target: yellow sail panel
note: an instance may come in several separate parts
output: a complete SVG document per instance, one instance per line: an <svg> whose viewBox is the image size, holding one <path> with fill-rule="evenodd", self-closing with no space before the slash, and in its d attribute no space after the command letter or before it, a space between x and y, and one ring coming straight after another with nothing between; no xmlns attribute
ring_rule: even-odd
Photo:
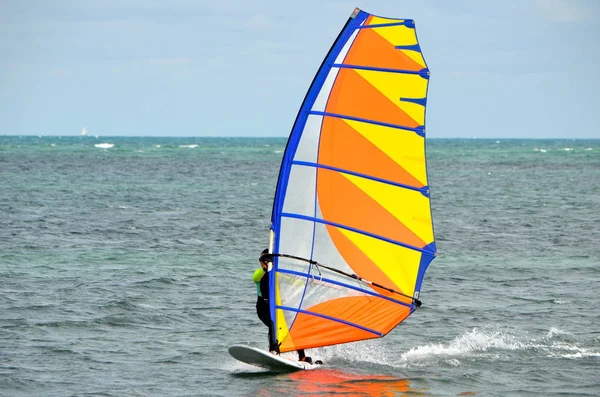
<svg viewBox="0 0 600 397"><path fill-rule="evenodd" d="M372 29L372 30L381 36L391 44L395 46L404 46L413 45L417 44L417 38L414 29L401 25L399 26L376 27Z"/></svg>
<svg viewBox="0 0 600 397"><path fill-rule="evenodd" d="M386 73L368 70L357 70L357 73L382 94L391 102L394 103L415 122L419 126L424 124L425 108L423 105L409 102L401 102L400 97L413 98L425 98L427 90L427 80L424 80L421 76L412 74Z"/></svg>
<svg viewBox="0 0 600 397"><path fill-rule="evenodd" d="M419 51L407 50L400 50L399 48L398 52L399 51L420 65L424 68L426 68L425 60L424 59L422 53L418 52Z"/></svg>
<svg viewBox="0 0 600 397"><path fill-rule="evenodd" d="M401 79L394 78L391 73L378 73L386 76L375 76L375 72L364 73L360 70L346 69L341 69L335 84L332 89L325 112L349 117L410 128L416 128L423 125L414 118L419 119L419 116L412 116L403 111L400 105L402 96L401 85L397 85ZM370 82L363 76L373 77Z"/></svg>
<svg viewBox="0 0 600 397"><path fill-rule="evenodd" d="M431 234L426 231L427 227L423 225L418 226L414 218L418 216L425 216L421 211L417 212L415 207L403 206L400 200L407 199L411 200L411 204L423 207L425 205L418 196L425 198L421 193L355 176L326 169L320 169L318 173L317 196L323 219L331 224L344 225L349 228L419 248L425 247L431 240L426 240ZM405 216L402 212L408 212Z"/></svg>
<svg viewBox="0 0 600 397"><path fill-rule="evenodd" d="M392 23L401 23L405 21L404 19L395 19L376 16L370 16L365 23L366 26L371 25L391 24Z"/></svg>
<svg viewBox="0 0 600 397"><path fill-rule="evenodd" d="M366 255L374 265L370 268L377 267L381 272L381 274L366 269L363 263L354 263L353 267L371 281L394 288L407 295L412 296L414 292L415 282L418 272L421 253L417 251L393 244L357 233L341 229L341 233Z"/></svg>
<svg viewBox="0 0 600 397"><path fill-rule="evenodd" d="M433 231L429 198L418 191L400 188L393 185L386 184L375 181L346 174L345 177L376 202L384 209L391 214L425 243L418 246L418 248L422 248L433 241ZM386 230L382 230L380 234L385 234ZM406 210L410 207L410 211Z"/></svg>
<svg viewBox="0 0 600 397"><path fill-rule="evenodd" d="M380 18L373 18L367 26L394 23L404 23L403 25L385 26L374 27L370 30L380 36L398 51L402 51L407 56L411 58L423 68L426 68L426 63L420 51L402 49L414 46L418 47L418 42L414 25L411 21L407 22L406 20L391 20Z"/></svg>
<svg viewBox="0 0 600 397"><path fill-rule="evenodd" d="M361 122L352 120L344 120L351 128L359 133L376 147L384 154L394 161L416 179L420 183L411 186L419 187L427 185L424 138L411 132L403 131L389 127ZM357 147L350 151L358 156L364 149L364 145L361 147ZM372 164L377 164L380 162L373 162L371 156L368 161ZM374 175L385 173L381 170Z"/></svg>
<svg viewBox="0 0 600 397"><path fill-rule="evenodd" d="M276 310L276 319L275 323L277 324L276 335L277 340L285 340L288 336L289 332L289 328L286 321L285 314L283 310ZM282 306L281 289L281 283L279 282L281 278L281 274L275 274L275 297L277 306Z"/></svg>
<svg viewBox="0 0 600 397"><path fill-rule="evenodd" d="M385 180L390 182L418 188L424 187L427 183L425 164L424 138L413 132L371 123L332 117L324 117L322 125L318 156L318 162L323 165Z"/></svg>
<svg viewBox="0 0 600 397"><path fill-rule="evenodd" d="M370 28L361 29L345 57L344 61L344 65L365 66L376 68L420 72L424 67L424 61L422 57L417 57L405 50L410 49L415 52L418 48L413 29L408 29L402 26L396 26L392 27Z"/></svg>

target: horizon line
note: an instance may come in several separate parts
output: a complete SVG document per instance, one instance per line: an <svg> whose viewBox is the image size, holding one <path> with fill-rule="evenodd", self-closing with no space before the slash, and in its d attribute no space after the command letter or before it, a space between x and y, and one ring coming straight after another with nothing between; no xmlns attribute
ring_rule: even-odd
<svg viewBox="0 0 600 397"><path fill-rule="evenodd" d="M33 137L42 138L46 137L73 138L77 137L83 139L118 138L175 138L179 139L194 138L200 138L204 139L208 138L221 139L225 138L236 139L288 139L290 136L202 136L191 135L185 136L173 136L151 135L79 135L75 134L65 135L57 135L49 134L45 135L31 134L0 134L0 137ZM426 137L427 140L439 140L446 139L451 140L455 139L480 140L600 140L600 137L596 138L586 137L471 137L457 136L455 137Z"/></svg>

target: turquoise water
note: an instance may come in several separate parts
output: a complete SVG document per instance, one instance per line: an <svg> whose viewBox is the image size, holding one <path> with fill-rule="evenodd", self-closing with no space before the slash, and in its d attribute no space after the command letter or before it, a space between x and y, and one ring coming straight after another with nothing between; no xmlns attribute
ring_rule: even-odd
<svg viewBox="0 0 600 397"><path fill-rule="evenodd" d="M227 354L227 346L241 342L266 347L266 329L254 314L255 292L251 277L258 254L267 243L272 197L286 139L195 138L0 137L0 396L100 396L365 395L600 396L600 316L598 288L600 281L600 140L428 140L428 165L439 257L429 267L421 294L423 306L386 338L310 351L311 356L323 359L327 365L320 371L276 375L238 363Z"/></svg>

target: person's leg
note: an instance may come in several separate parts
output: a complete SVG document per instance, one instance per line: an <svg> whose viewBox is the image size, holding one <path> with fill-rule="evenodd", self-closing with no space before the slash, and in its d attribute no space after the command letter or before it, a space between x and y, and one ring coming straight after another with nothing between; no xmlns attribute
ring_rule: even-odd
<svg viewBox="0 0 600 397"><path fill-rule="evenodd" d="M269 308L265 301L260 298L259 296L256 306L257 314L259 318L265 325L269 327L270 323L270 317Z"/></svg>
<svg viewBox="0 0 600 397"><path fill-rule="evenodd" d="M257 310L257 314L259 318L268 328L269 351L274 351L279 353L278 347L274 340L272 332L272 325L270 317L270 312L268 304L263 300L260 297L257 302L256 308Z"/></svg>
<svg viewBox="0 0 600 397"><path fill-rule="evenodd" d="M270 352L274 352L277 354L279 354L280 353L279 348L275 339L273 336L273 331L272 333L273 326L269 326L269 332L268 330L269 340L269 348Z"/></svg>
<svg viewBox="0 0 600 397"><path fill-rule="evenodd" d="M312 364L312 360L311 357L307 357L305 354L304 349L297 350L297 352L299 357L299 361L307 362L311 364Z"/></svg>

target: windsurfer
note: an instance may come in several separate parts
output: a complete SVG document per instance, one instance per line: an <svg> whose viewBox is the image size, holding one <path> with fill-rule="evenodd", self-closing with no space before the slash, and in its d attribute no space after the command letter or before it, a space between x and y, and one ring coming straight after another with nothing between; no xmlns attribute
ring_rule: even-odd
<svg viewBox="0 0 600 397"><path fill-rule="evenodd" d="M259 319L268 327L269 345L270 353L279 354L279 347L273 335L273 327L271 319L268 298L269 300L269 280L268 273L272 267L272 257L268 255L269 249L264 249L259 259L261 267L255 270L253 276L253 280L256 284L257 288L257 301L256 308ZM307 357L303 349L297 351L299 357L299 361L307 362L312 364L312 360L311 357Z"/></svg>

